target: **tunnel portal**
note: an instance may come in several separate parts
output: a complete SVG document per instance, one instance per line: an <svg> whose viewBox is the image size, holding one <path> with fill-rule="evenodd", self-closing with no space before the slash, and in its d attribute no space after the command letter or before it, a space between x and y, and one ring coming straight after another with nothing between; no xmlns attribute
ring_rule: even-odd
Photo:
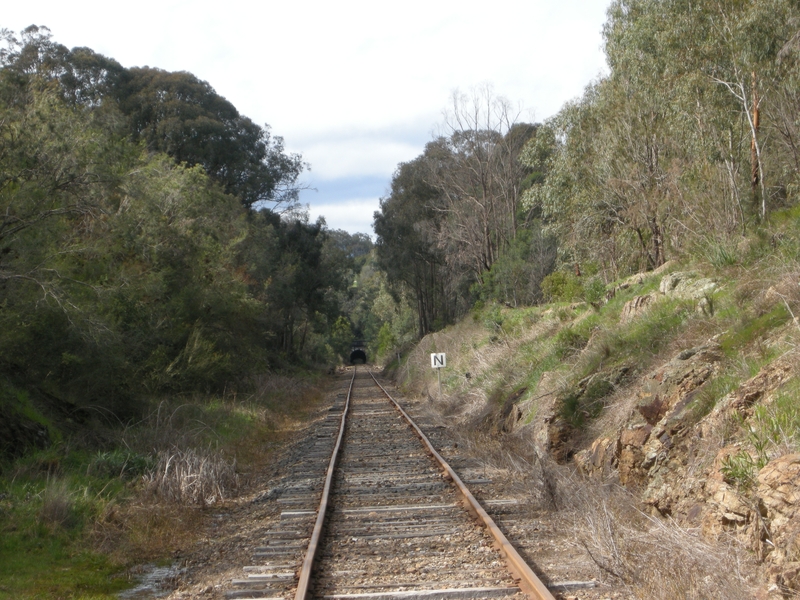
<svg viewBox="0 0 800 600"><path fill-rule="evenodd" d="M365 349L366 344L362 341L358 340L353 342L351 350L350 359L350 364L366 364L367 360L367 357Z"/></svg>
<svg viewBox="0 0 800 600"><path fill-rule="evenodd" d="M351 352L350 359L351 364L366 364L366 353L362 350L355 350Z"/></svg>

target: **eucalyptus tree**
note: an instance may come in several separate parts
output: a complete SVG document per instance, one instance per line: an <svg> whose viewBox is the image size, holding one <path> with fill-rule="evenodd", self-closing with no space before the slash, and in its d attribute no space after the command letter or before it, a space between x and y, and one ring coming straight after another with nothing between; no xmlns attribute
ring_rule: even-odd
<svg viewBox="0 0 800 600"><path fill-rule="evenodd" d="M64 105L58 93L39 77L0 69L0 307L0 371L6 376L37 380L43 385L56 381L94 352L84 352L88 347L101 348L115 342L107 324L90 309L96 298L98 285L84 276L93 261L92 239L102 220L113 208L108 192L118 181L131 157L93 120L93 115L75 111Z"/></svg>
<svg viewBox="0 0 800 600"><path fill-rule="evenodd" d="M206 84L187 74L165 75L164 87L186 83L186 96L167 102L175 120L136 121L153 125L154 147L135 142L130 134L132 121L122 113L118 100L137 83L129 71L87 49L68 50L52 42L46 29L28 28L19 39L4 31L0 62L0 376L18 386L72 403L101 405L119 415L136 413L145 395L170 391L225 389L242 383L251 372L292 361L325 358L330 337L341 331L339 294L352 279L339 255L326 250L327 231L322 223L313 224L269 210L254 210L246 200L284 199L264 174L270 170L268 154L284 154L264 139L265 132L242 118ZM177 164L174 156L158 151L157 133L193 132L197 159ZM368 241L358 237L341 248L355 264ZM211 173L201 161L203 151L218 157L221 171ZM224 119L204 131L190 116ZM243 175L237 196L221 179ZM288 161L289 184L300 166L294 158L284 156ZM194 114L189 106L194 99L207 103ZM141 110L157 112L165 107L156 105Z"/></svg>
<svg viewBox="0 0 800 600"><path fill-rule="evenodd" d="M453 296L449 294L454 274L448 271L445 255L438 242L445 212L440 209L440 192L426 180L429 170L427 149L425 154L410 162L400 164L393 177L390 194L380 201L380 210L374 214L374 230L377 236L376 247L378 265L387 275L389 283L395 287L395 293L400 294L399 286L406 286L412 291L417 317L417 330L420 337L449 322L453 314Z"/></svg>
<svg viewBox="0 0 800 600"><path fill-rule="evenodd" d="M519 152L535 128L518 122L520 111L514 108L508 100L495 94L490 86L486 85L466 93L455 91L451 99L451 107L446 112L441 134L426 147L427 180L439 193L441 200L435 208L444 216L439 232L439 243L449 263L456 268L469 270L474 281L479 281L482 273L489 269L516 236L521 195L521 185L527 174L527 167L518 161Z"/></svg>
<svg viewBox="0 0 800 600"><path fill-rule="evenodd" d="M247 208L267 207L279 210L290 208L297 203L299 188L298 179L305 166L300 154L286 154L282 137L272 135L268 125L261 127L239 113L231 103L216 93L209 84L186 72L169 72L153 68L130 68L125 82L117 91L118 102L123 113L128 117L134 138L144 140L152 150L165 152L178 161L191 165L198 164L229 193L238 196Z"/></svg>
<svg viewBox="0 0 800 600"><path fill-rule="evenodd" d="M786 180L796 181L792 95L787 84L796 68L792 41L800 15L795 4L787 0L720 2L713 0L618 0L611 5L603 32L610 73L589 86L582 98L565 106L547 125L550 145L534 140L522 158L530 167L545 164L547 175L526 193L526 205L541 208L550 228L558 234L573 260L596 260L614 273L656 266L688 244L707 245L744 230L752 215L764 219L771 205L790 195ZM544 146L554 151L543 159L536 155ZM749 191L754 203L745 202Z"/></svg>

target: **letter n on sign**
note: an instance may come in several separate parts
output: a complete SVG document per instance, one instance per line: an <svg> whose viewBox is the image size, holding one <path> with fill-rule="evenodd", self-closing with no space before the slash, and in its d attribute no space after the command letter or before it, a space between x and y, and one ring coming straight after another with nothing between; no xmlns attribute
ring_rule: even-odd
<svg viewBox="0 0 800 600"><path fill-rule="evenodd" d="M433 353L429 356L431 356L431 364L432 368L436 369L446 367L446 353Z"/></svg>

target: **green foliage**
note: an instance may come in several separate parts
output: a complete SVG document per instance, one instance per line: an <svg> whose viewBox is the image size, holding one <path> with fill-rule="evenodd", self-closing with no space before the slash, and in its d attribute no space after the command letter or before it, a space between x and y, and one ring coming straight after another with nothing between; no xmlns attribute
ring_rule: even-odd
<svg viewBox="0 0 800 600"><path fill-rule="evenodd" d="M393 334L390 323L386 322L381 327L378 334L378 338L377 355L379 359L385 357L397 346L397 340Z"/></svg>
<svg viewBox="0 0 800 600"><path fill-rule="evenodd" d="M294 206L298 200L296 182L304 166L300 155L285 155L282 138L271 136L269 127L260 127L238 113L234 106L217 94L209 84L186 72L169 72L147 67L128 69L125 84L114 90L121 110L128 119L134 139L143 139L151 150L168 153L178 164L199 165L229 193L236 196L248 207L284 205Z"/></svg>
<svg viewBox="0 0 800 600"><path fill-rule="evenodd" d="M611 4L603 33L610 73L588 86L582 97L564 106L560 113L540 127L521 155L522 161L540 175L525 192L523 202L531 211L539 211L558 240L563 262L595 260L611 279L658 266L695 246L714 266L731 266L742 259L735 247L743 234L775 209L797 203L798 153L796 145L798 114L799 47L793 39L799 6L789 0L725 3L640 0L617 0ZM760 129L750 120L756 94L758 98Z"/></svg>
<svg viewBox="0 0 800 600"><path fill-rule="evenodd" d="M791 318L784 304L778 304L765 314L749 319L743 316L736 325L723 336L720 342L721 348L725 354L732 357L738 355L743 347L747 346L756 339L763 336L766 332L782 325Z"/></svg>
<svg viewBox="0 0 800 600"><path fill-rule="evenodd" d="M795 451L800 443L800 407L797 402L796 395L800 385L795 381L789 388L779 395L774 402L768 405L758 404L754 409L749 429L748 440L757 457L756 465L760 468L776 455Z"/></svg>
<svg viewBox="0 0 800 600"><path fill-rule="evenodd" d="M109 558L86 549L85 531L106 501L100 496L104 484L113 483L105 478L95 480L32 470L26 471L18 467L16 477L0 479L0 579L3 583L0 593L0 598L72 597L80 590L93 597L111 598L128 585L123 578L112 578L121 568ZM41 456L38 462L42 465L50 463L53 457ZM37 462L29 460L28 464L33 466Z"/></svg>
<svg viewBox="0 0 800 600"><path fill-rule="evenodd" d="M49 29L31 26L17 39L9 31L2 37L8 46L0 55L0 64L6 71L24 76L31 74L56 83L62 97L73 106L90 108L108 118L110 112L119 111L124 118L113 115L135 142L143 141L150 151L167 153L177 164L198 165L228 193L236 196L248 209L266 206L288 209L296 207L299 189L297 181L305 166L299 154L285 154L283 138L271 135L269 126L260 127L238 112L232 104L217 94L209 84L186 72L170 72L148 67L123 68L120 64L87 48L69 49L52 41Z"/></svg>
<svg viewBox="0 0 800 600"><path fill-rule="evenodd" d="M313 389L316 376L307 375L266 382L258 395L240 399L219 397L165 400L137 424L117 431L106 427L98 431L108 447L97 451L92 444L100 435L86 435L33 452L6 464L0 479L0 598L90 597L111 599L131 585L128 577L118 576L127 568L144 560L169 560L175 547L158 540L160 533L159 514L170 515L171 537L187 535L187 518L174 519L174 508L146 500L147 511L141 509L142 496L138 496L144 474L151 477L160 451L202 447L206 456L234 455L248 469L253 469L252 454L260 454L277 440L276 418L288 418L308 401L309 389ZM125 504L130 497L136 498L136 516L130 519ZM102 533L103 551L93 551ZM269 457L258 456L264 463Z"/></svg>
<svg viewBox="0 0 800 600"><path fill-rule="evenodd" d="M542 292L545 298L552 302L571 302L582 298L584 293L583 287L580 279L570 272L560 271L556 271L545 277L541 284Z"/></svg>
<svg viewBox="0 0 800 600"><path fill-rule="evenodd" d="M745 492L754 485L758 471L772 459L787 453L796 452L800 446L800 407L797 402L797 393L800 388L800 384L795 380L769 405L758 404L754 409L752 417L748 421L740 420L740 426L746 430L746 447L727 457L723 461L721 472L728 482L736 485Z"/></svg>
<svg viewBox="0 0 800 600"><path fill-rule="evenodd" d="M484 311L484 326L493 333L503 329L504 317L503 312L500 306L493 304Z"/></svg>
<svg viewBox="0 0 800 600"><path fill-rule="evenodd" d="M298 158L284 156L278 144L192 75L143 70L134 73L86 49L70 51L50 41L48 32L31 27L18 42L6 31L0 64L0 286L0 373L18 386L78 407L98 407L112 418L136 418L145 395L164 391L221 390L242 384L253 372L293 362L331 360L329 338L344 306L337 295L348 288L356 260L363 260L370 240L329 233L322 222L310 224L302 214L287 215L246 209L261 201L289 201ZM169 155L146 152L126 136L133 126L155 149L167 150ZM168 138L176 147L161 148Z"/></svg>
<svg viewBox="0 0 800 600"><path fill-rule="evenodd" d="M598 417L604 406L603 399L613 392L614 386L608 381L601 379L596 379L587 384L586 389L574 391L561 399L559 415L570 425L578 429L584 427L589 421Z"/></svg>
<svg viewBox="0 0 800 600"><path fill-rule="evenodd" d="M724 373L715 377L701 387L692 404L692 411L694 419L699 422L703 417L710 413L719 400L738 387L741 381L741 376L733 373Z"/></svg>
<svg viewBox="0 0 800 600"><path fill-rule="evenodd" d="M516 307L534 305L542 300L542 282L554 267L556 258L556 248L555 241L542 231L541 227L537 222L528 227L518 230L516 237L512 240L507 251L498 258L484 275L479 290L481 297L488 300L492 300Z"/></svg>
<svg viewBox="0 0 800 600"><path fill-rule="evenodd" d="M580 328L569 326L561 329L555 337L555 352L558 357L562 359L566 358L578 352L584 348L588 342L589 338Z"/></svg>
<svg viewBox="0 0 800 600"><path fill-rule="evenodd" d="M555 258L555 240L545 233L535 214L523 209L519 201L521 189L536 180L525 181L532 170L518 160L525 143L536 131L537 125L515 123L509 102L493 94L489 85L466 93L454 92L452 108L446 117L445 132L427 144L424 152L412 161L400 164L393 178L390 194L381 201L380 211L375 213L374 227L377 237L378 266L386 273L390 290L396 295L403 291L413 297L412 307L418 319L417 338L450 324L468 311L475 300L494 301L515 306L529 304L540 299L539 282L552 268Z"/></svg>
<svg viewBox="0 0 800 600"><path fill-rule="evenodd" d="M131 480L141 476L155 465L152 457L118 449L109 451L99 451L92 458L86 468L87 474L102 478L112 479L116 477L125 480Z"/></svg>
<svg viewBox="0 0 800 600"><path fill-rule="evenodd" d="M6 419L10 421L10 415L17 415L46 429L48 434L48 441L60 441L60 433L49 418L36 408L30 398L30 394L24 390L18 389L4 381L0 381L0 409L6 415ZM3 440L0 444L8 441Z"/></svg>
<svg viewBox="0 0 800 600"><path fill-rule="evenodd" d="M109 577L119 567L86 551L90 529L109 505L122 500L154 469L158 453L183 445L214 453L224 444L246 453L274 442L274 426L264 418L265 407L228 401L203 404L202 393L263 390L265 372L330 361L352 341L351 323L345 315L357 275L374 279L372 300L385 299L380 275L366 275L372 246L367 236L328 231L323 220L313 223L295 207L298 177L304 166L299 156L285 154L281 140L242 116L206 83L187 73L168 73L154 69L128 69L83 47L69 50L51 41L48 30L31 26L17 39L8 30L0 33L0 375L0 581L0 597L106 597L127 584ZM178 397L185 404L157 410L148 417L151 398ZM409 328L406 302L388 322L404 333ZM298 405L296 387L287 385L292 394L273 394L275 404ZM383 320L369 323L364 310L360 322L379 330ZM286 209L282 214L262 207L266 204Z"/></svg>
<svg viewBox="0 0 800 600"><path fill-rule="evenodd" d="M597 304L605 299L606 290L606 286L603 280L599 277L595 276L587 280L584 285L584 294L583 296L586 301L590 303Z"/></svg>
<svg viewBox="0 0 800 600"><path fill-rule="evenodd" d="M749 490L753 485L757 472L763 465L760 459L753 458L746 450L740 450L736 453L728 456L723 459L720 470L726 482L736 485L740 490L745 491Z"/></svg>
<svg viewBox="0 0 800 600"><path fill-rule="evenodd" d="M543 295L551 302L571 302L582 300L591 303L599 303L605 299L606 285L600 276L586 277L579 277L568 271L556 271L544 278L541 285Z"/></svg>
<svg viewBox="0 0 800 600"><path fill-rule="evenodd" d="M330 339L331 345L338 356L341 360L346 362L348 359L350 348L354 338L351 323L346 317L340 316L331 328Z"/></svg>
<svg viewBox="0 0 800 600"><path fill-rule="evenodd" d="M705 257L715 268L720 269L738 264L739 260L738 254L735 249L730 245L721 240L709 240L704 244L702 244L703 252Z"/></svg>
<svg viewBox="0 0 800 600"><path fill-rule="evenodd" d="M381 200L381 208L375 215L373 226L377 237L376 252L377 265L386 275L388 290L397 298L406 292L413 297L417 321L417 336L421 337L433 330L436 321L447 322L457 300L445 292L445 282L449 281L444 252L435 244L435 232L439 229L442 217L436 207L439 193L426 179L427 167L424 156L399 166L392 180L390 196Z"/></svg>

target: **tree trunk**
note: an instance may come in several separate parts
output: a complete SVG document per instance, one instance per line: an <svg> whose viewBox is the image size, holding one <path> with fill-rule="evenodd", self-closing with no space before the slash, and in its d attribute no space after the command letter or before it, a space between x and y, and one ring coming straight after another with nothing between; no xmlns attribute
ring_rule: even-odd
<svg viewBox="0 0 800 600"><path fill-rule="evenodd" d="M653 268L657 268L664 264L665 261L664 256L663 231L656 217L652 217L650 220L650 228L652 236L651 245L652 243L652 256Z"/></svg>
<svg viewBox="0 0 800 600"><path fill-rule="evenodd" d="M757 139L760 123L760 118L759 99L757 87L756 73L752 72L752 126L751 149L751 188L754 201L757 205L758 201L760 178L760 165ZM762 205L761 213L762 219L764 216L764 208ZM763 206L764 197L761 200Z"/></svg>

